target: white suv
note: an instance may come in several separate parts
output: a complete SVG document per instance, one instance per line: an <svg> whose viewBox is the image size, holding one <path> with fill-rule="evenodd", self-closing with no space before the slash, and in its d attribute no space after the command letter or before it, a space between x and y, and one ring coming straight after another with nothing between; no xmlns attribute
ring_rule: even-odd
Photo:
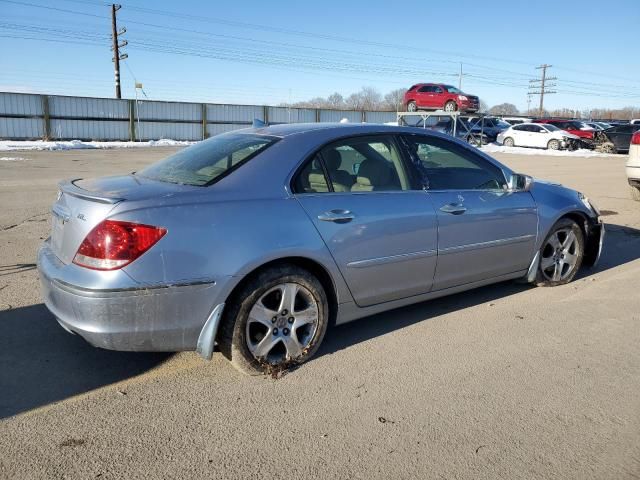
<svg viewBox="0 0 640 480"><path fill-rule="evenodd" d="M634 199L640 200L640 130L632 134L629 152L629 156L626 165L626 171L629 184L632 188L632 195Z"/></svg>

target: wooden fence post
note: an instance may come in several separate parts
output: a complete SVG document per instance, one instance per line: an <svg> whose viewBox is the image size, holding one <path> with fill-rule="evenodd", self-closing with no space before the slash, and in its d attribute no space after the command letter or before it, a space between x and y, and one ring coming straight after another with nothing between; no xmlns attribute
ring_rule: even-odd
<svg viewBox="0 0 640 480"><path fill-rule="evenodd" d="M204 140L208 138L207 127L207 108L206 104L202 104L201 106L202 126L202 140Z"/></svg>
<svg viewBox="0 0 640 480"><path fill-rule="evenodd" d="M132 143L136 140L135 117L135 100L128 100L129 104L129 139Z"/></svg>
<svg viewBox="0 0 640 480"><path fill-rule="evenodd" d="M50 121L49 104L49 99L48 95L41 95L42 108L43 112L43 132L45 141L49 141L51 137Z"/></svg>

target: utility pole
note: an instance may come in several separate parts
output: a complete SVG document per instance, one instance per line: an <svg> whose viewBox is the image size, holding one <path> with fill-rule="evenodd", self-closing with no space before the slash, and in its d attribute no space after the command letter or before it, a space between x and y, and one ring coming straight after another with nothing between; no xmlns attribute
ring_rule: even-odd
<svg viewBox="0 0 640 480"><path fill-rule="evenodd" d="M462 83L463 69L462 62L460 62L459 82L459 84L458 89L461 90L462 88Z"/></svg>
<svg viewBox="0 0 640 480"><path fill-rule="evenodd" d="M112 30L112 49L114 53L112 60L114 62L115 78L115 95L117 99L121 99L120 72L120 60L124 60L129 56L125 53L120 55L120 49L129 43L125 40L120 44L117 38L127 32L125 27L118 32L116 13L122 6L117 4L111 4Z"/></svg>
<svg viewBox="0 0 640 480"><path fill-rule="evenodd" d="M548 64L544 64L535 68L542 70L542 75L540 79L534 79L530 80L530 84L529 88L534 90L529 91L530 95L540 95L539 116L543 116L544 108L544 98L545 94L553 94L557 92L549 90L548 89L555 86L555 84L548 84L549 81L557 80L557 77L547 77L546 74L547 69L553 66ZM536 89L540 89L537 92Z"/></svg>

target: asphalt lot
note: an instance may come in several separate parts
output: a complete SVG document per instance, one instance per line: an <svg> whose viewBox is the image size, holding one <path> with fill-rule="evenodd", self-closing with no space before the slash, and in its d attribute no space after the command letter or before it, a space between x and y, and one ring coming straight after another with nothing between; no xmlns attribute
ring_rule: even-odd
<svg viewBox="0 0 640 480"><path fill-rule="evenodd" d="M58 152L0 152L0 156L24 159L0 162L0 466L0 478L422 478L502 478L625 479L640 478L640 203L631 201L624 173L625 156L581 157L495 155L517 171L560 182L585 192L603 210L608 230L601 264L568 285L551 289L504 283L371 317L331 330L317 358L279 380L240 376L218 353L207 363L194 354L137 354L97 350L61 329L40 301L35 263L36 248L49 232L48 208L54 199L57 180L133 171L175 149L153 148L130 150L89 150Z"/></svg>

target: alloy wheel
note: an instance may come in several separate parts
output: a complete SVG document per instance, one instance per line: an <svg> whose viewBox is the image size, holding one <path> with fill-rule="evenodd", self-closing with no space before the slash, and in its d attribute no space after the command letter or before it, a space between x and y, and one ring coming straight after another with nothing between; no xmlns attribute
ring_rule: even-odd
<svg viewBox="0 0 640 480"><path fill-rule="evenodd" d="M547 280L555 282L562 281L570 277L576 267L579 257L579 242L574 232L569 228L563 228L554 232L547 240L542 252L540 263L540 269L543 275Z"/></svg>
<svg viewBox="0 0 640 480"><path fill-rule="evenodd" d="M258 299L250 311L246 325L246 338L247 346L252 355L259 361L275 365L301 357L309 346L317 330L319 322L319 311L317 301L308 289L298 283L282 283L270 289Z"/></svg>

